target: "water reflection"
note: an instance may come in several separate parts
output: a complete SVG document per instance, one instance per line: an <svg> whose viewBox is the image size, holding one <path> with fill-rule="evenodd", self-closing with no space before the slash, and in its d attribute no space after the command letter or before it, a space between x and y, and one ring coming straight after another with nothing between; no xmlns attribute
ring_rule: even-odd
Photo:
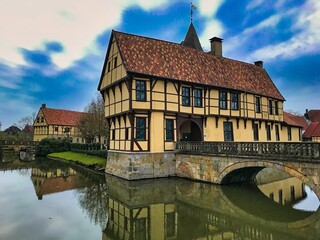
<svg viewBox="0 0 320 240"><path fill-rule="evenodd" d="M77 200L67 206L81 209L84 225L61 229L61 224L55 230L53 235L42 235L35 230L32 236L23 239L40 239L44 237L48 239L65 239L69 232L75 233L71 239L84 237L86 225L94 224L101 227L95 234L104 239L226 239L317 239L320 233L320 211L313 212L294 209L292 205L298 201L308 198L308 194L299 182L290 178L285 178L280 181L266 182L260 181L259 185L243 185L219 186L173 178L137 181L127 181L109 175L101 176L82 168L46 159L18 164L16 160L10 163L0 163L0 169L28 168L34 190L33 195L34 200L39 203L44 203L53 196L60 196L54 200L57 205L53 206L53 202L46 208L39 204L29 205L30 211L47 215L45 212L56 213L57 217L50 215L52 219L59 218L63 207L61 203L68 201L66 193L71 191ZM15 208L14 214L20 218L22 209L22 205ZM33 214L27 214L29 222L39 222ZM11 235L4 235L8 239L17 239L15 230ZM69 218L79 221L79 215L68 214ZM24 191L21 196L13 196L17 199L26 199ZM0 227L7 226L0 219ZM282 189L282 198L276 195ZM11 203L2 201L3 205ZM20 231L27 228L19 227ZM274 198L270 198L272 191ZM7 195L12 194L7 190ZM48 208L54 207L54 211Z"/></svg>
<svg viewBox="0 0 320 240"><path fill-rule="evenodd" d="M269 198L275 202L282 205L290 206L296 209L311 211L316 211L319 206L319 202L315 193L312 192L309 187L305 185L302 181L292 176L287 173L274 169L269 168L265 168L257 175L256 179L256 183L260 191ZM306 205L305 203L308 202L310 203L310 200L315 203Z"/></svg>
<svg viewBox="0 0 320 240"><path fill-rule="evenodd" d="M181 179L146 180L135 182L130 182L109 176L107 176L108 194L107 202L109 215L109 221L104 231L105 239L224 239L313 239L309 231L319 233L319 212L313 213L294 209L289 206L282 206L270 200L255 186L226 186L222 187L209 184L188 181Z"/></svg>

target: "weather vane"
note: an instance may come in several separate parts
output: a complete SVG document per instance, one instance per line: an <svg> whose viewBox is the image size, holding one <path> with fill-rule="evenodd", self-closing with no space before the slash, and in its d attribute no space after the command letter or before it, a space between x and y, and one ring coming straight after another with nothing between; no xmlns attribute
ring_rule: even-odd
<svg viewBox="0 0 320 240"><path fill-rule="evenodd" d="M195 6L197 5L194 5L191 1L190 8L190 19L192 23L193 19L193 10L198 8Z"/></svg>

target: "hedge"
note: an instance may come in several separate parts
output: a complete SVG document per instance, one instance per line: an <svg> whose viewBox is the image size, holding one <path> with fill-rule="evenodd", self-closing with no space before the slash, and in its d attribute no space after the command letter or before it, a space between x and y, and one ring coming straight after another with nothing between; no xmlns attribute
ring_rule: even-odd
<svg viewBox="0 0 320 240"><path fill-rule="evenodd" d="M94 156L105 158L107 157L107 150L105 146L105 145L98 143L82 144L78 143L72 143L71 144L70 139L66 138L62 139L49 138L43 139L42 139L36 147L36 156L46 156L50 153L57 152L61 152L70 151L77 152Z"/></svg>

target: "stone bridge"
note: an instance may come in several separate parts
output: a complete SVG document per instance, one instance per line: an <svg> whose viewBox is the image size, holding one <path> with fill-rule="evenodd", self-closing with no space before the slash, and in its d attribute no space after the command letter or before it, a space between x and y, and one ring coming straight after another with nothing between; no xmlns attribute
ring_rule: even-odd
<svg viewBox="0 0 320 240"><path fill-rule="evenodd" d="M0 140L0 148L5 149L10 149L16 151L14 152L21 150L21 149L30 148L34 148L36 146L38 142L32 141L24 141L6 140Z"/></svg>
<svg viewBox="0 0 320 240"><path fill-rule="evenodd" d="M176 175L182 177L219 184L224 184L253 181L257 173L265 167L274 168L287 173L298 178L308 185L317 195L320 199L320 143L263 143L241 142L178 142L176 145Z"/></svg>

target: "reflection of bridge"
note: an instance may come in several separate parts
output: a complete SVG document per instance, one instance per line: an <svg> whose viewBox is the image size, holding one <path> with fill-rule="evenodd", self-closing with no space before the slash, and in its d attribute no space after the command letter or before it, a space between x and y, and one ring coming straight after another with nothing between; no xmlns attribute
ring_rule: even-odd
<svg viewBox="0 0 320 240"><path fill-rule="evenodd" d="M258 172L265 167L275 168L298 178L311 187L320 199L320 143L273 143L231 142L178 142L176 145L176 170L177 176L190 178L192 179L221 184L240 182L252 181Z"/></svg>
<svg viewBox="0 0 320 240"><path fill-rule="evenodd" d="M193 182L181 179L142 180L137 182L127 181L107 175L106 179L108 191L109 222L104 232L106 239L225 239L282 239L312 239L320 234L320 209L316 212L306 212L279 205L266 197L254 186L240 187L226 186L222 187L205 183Z"/></svg>

